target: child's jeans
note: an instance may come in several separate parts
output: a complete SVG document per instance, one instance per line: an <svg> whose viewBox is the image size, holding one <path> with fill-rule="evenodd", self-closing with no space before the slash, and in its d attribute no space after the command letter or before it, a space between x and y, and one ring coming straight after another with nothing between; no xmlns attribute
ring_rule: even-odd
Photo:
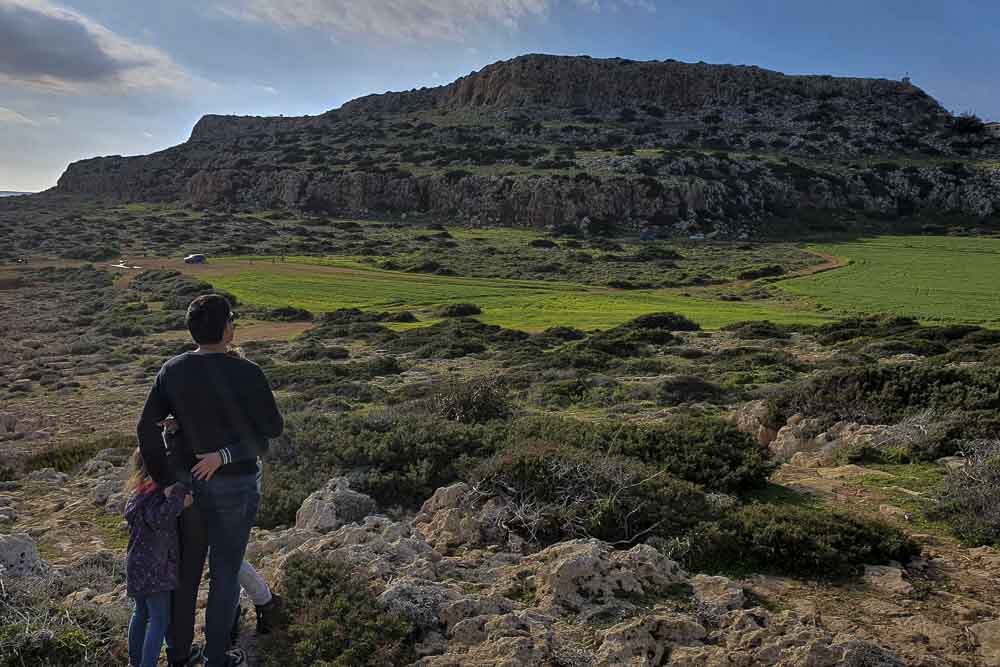
<svg viewBox="0 0 1000 667"><path fill-rule="evenodd" d="M169 624L171 596L170 591L135 597L135 607L128 629L129 663L134 667L156 667Z"/></svg>

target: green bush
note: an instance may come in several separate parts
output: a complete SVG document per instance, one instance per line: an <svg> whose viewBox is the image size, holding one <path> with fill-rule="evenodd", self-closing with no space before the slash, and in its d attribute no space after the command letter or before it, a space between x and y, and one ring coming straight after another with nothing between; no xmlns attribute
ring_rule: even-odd
<svg viewBox="0 0 1000 667"><path fill-rule="evenodd" d="M772 425L782 426L793 414L822 415L832 421L844 420L868 423L893 423L917 411L929 409L941 414L962 411L995 410L1000 408L1000 367L960 368L929 363L868 365L835 369L782 388L769 399Z"/></svg>
<svg viewBox="0 0 1000 667"><path fill-rule="evenodd" d="M947 521L957 537L964 543L972 546L991 545L1000 545L1000 440L981 440L966 444L964 449L966 463L964 467L950 470L944 482L937 506L931 516Z"/></svg>
<svg viewBox="0 0 1000 667"><path fill-rule="evenodd" d="M435 312L435 315L439 317L467 317L482 314L481 308L475 304L467 303L456 303L454 304L448 304L440 306Z"/></svg>
<svg viewBox="0 0 1000 667"><path fill-rule="evenodd" d="M844 512L788 505L756 504L742 507L715 521L703 523L693 534L692 549L688 557L690 567L706 570L737 571L760 571L803 576L835 577L856 574L864 564L879 564L894 560L905 562L919 553L919 547L901 531L883 522L859 517Z"/></svg>
<svg viewBox="0 0 1000 667"><path fill-rule="evenodd" d="M296 510L304 498L334 476L347 475L357 490L370 495L383 507L418 508L437 488L455 482L470 463L490 455L495 451L503 432L501 425L464 424L428 414L406 414L394 412L376 412L363 416L340 416L302 411L287 414L284 434L273 442L266 458L274 483L264 483L259 524L266 527L293 523Z"/></svg>
<svg viewBox="0 0 1000 667"><path fill-rule="evenodd" d="M517 510L504 519L504 525L532 542L546 544L583 536L592 537L614 543L632 543L654 535L667 536L685 532L707 517L709 510L705 495L696 485L671 477L666 470L625 457L604 454L551 442L534 440L517 440L492 458L479 465L471 477L483 492L500 494Z"/></svg>
<svg viewBox="0 0 1000 667"><path fill-rule="evenodd" d="M692 376L675 376L661 381L656 387L656 396L659 404L671 406L694 401L708 401L717 400L725 394L720 387L700 378Z"/></svg>
<svg viewBox="0 0 1000 667"><path fill-rule="evenodd" d="M446 419L467 424L481 423L509 417L514 410L509 390L501 380L494 376L468 379L454 383L437 392L431 399L431 408L434 413Z"/></svg>
<svg viewBox="0 0 1000 667"><path fill-rule="evenodd" d="M742 493L764 485L774 467L768 449L727 421L718 418L700 415L689 415L676 417L652 424L593 422L557 417L527 417L516 420L511 424L508 441L537 440L631 457L645 463L663 468L672 476L701 485L707 490L725 493Z"/></svg>
<svg viewBox="0 0 1000 667"><path fill-rule="evenodd" d="M122 449L130 451L137 446L137 441L134 435L116 434L111 434L87 441L70 445L60 446L34 454L27 458L25 467L28 472L47 468L53 468L58 471L68 473L72 472L95 456L99 452L105 449Z"/></svg>
<svg viewBox="0 0 1000 667"><path fill-rule="evenodd" d="M368 588L364 578L355 577L349 566L317 557L294 555L285 563L281 585L284 596L286 621L263 641L262 659L264 667L357 667L408 664L416 658L413 652L414 626L406 619L380 609L375 596Z"/></svg>

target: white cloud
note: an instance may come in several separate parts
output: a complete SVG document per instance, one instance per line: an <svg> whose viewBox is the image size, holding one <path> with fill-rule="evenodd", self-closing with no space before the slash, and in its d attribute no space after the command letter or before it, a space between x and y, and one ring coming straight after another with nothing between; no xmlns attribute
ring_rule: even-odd
<svg viewBox="0 0 1000 667"><path fill-rule="evenodd" d="M266 86L261 86L261 89L269 94L274 95L278 95L278 91L273 87L264 85Z"/></svg>
<svg viewBox="0 0 1000 667"><path fill-rule="evenodd" d="M151 132L145 131L142 133L145 138L150 139L154 138L154 136Z"/></svg>
<svg viewBox="0 0 1000 667"><path fill-rule="evenodd" d="M308 27L335 29L338 34L363 34L395 39L443 39L462 41L473 28L486 24L498 24L512 29L526 19L545 19L557 0L219 0L217 6L225 14L244 21L269 22L286 29Z"/></svg>
<svg viewBox="0 0 1000 667"><path fill-rule="evenodd" d="M186 88L191 82L191 77L159 49L133 41L112 31L103 25L75 11L44 0L0 0L0 82L58 92L73 93L99 91L126 92L140 90L176 91Z"/></svg>
<svg viewBox="0 0 1000 667"><path fill-rule="evenodd" d="M0 107L0 123L6 123L35 126L39 123L11 109L4 107Z"/></svg>

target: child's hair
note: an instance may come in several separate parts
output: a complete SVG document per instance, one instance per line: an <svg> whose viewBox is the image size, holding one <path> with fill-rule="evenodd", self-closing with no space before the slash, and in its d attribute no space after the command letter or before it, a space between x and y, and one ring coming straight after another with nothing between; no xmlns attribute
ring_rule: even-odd
<svg viewBox="0 0 1000 667"><path fill-rule="evenodd" d="M125 490L127 494L131 495L140 492L141 487L146 486L152 482L151 478L146 467L144 459L138 446L134 451L131 460L131 469L126 483Z"/></svg>

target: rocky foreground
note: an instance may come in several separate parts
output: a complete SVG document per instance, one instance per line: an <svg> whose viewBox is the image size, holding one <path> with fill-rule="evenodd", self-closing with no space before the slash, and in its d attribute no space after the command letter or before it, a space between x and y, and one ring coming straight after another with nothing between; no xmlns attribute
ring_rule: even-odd
<svg viewBox="0 0 1000 667"><path fill-rule="evenodd" d="M302 503L293 528L255 532L247 555L272 582L278 582L290 557L305 554L345 564L369 586L379 605L410 620L418 630L417 666L500 665L565 665L808 666L860 665L1000 666L1000 608L996 607L1000 553L990 549L964 550L938 536L918 534L925 553L910 563L866 568L864 579L835 585L759 575L740 580L689 573L652 545L640 545L624 550L598 540L578 539L536 550L502 530L503 503L461 483L439 489L415 516L388 518L371 498L350 489L345 479L335 479ZM125 457L122 450L102 451L73 478L45 469L0 488L0 520L10 533L0 537L0 576L9 588L36 579L59 591L67 608L97 608L126 617L120 517ZM785 466L777 478L788 484L865 503L872 500L850 484L854 466L836 468ZM261 649L249 628L241 640L253 655Z"/></svg>

